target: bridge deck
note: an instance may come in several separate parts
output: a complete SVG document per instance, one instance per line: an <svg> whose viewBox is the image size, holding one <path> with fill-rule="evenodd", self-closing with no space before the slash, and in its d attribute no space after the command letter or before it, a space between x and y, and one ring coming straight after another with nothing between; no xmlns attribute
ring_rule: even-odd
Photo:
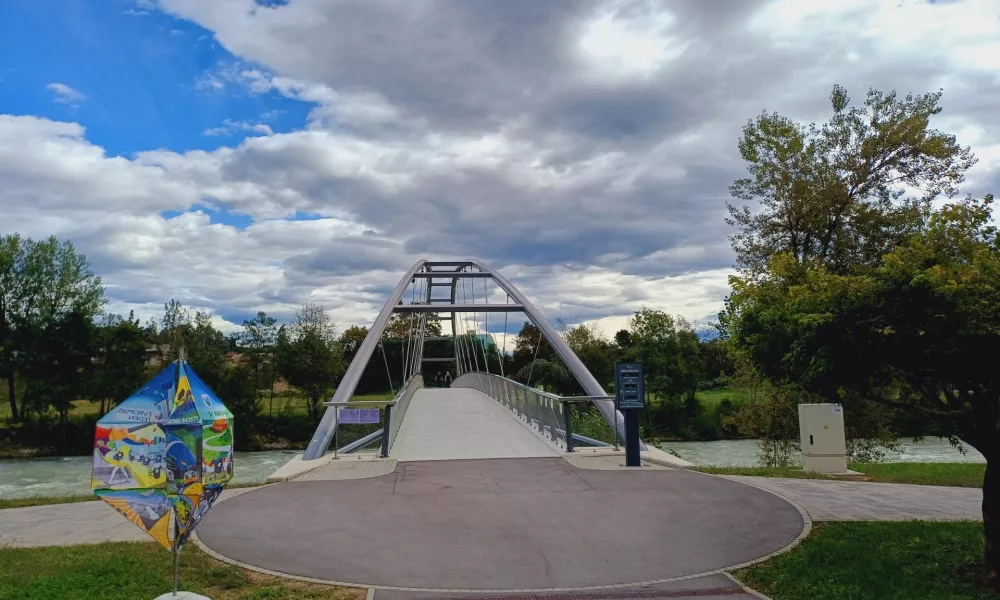
<svg viewBox="0 0 1000 600"><path fill-rule="evenodd" d="M557 456L558 452L543 441L498 404L478 391L467 388L448 389L420 389L412 397L392 449L391 456L399 461L541 457Z"/></svg>

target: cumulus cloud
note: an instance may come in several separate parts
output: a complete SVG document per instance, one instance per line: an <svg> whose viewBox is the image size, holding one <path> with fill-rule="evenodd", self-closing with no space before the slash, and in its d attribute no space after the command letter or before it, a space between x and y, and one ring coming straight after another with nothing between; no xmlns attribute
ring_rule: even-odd
<svg viewBox="0 0 1000 600"><path fill-rule="evenodd" d="M54 82L47 85L46 88L54 94L53 102L60 104L77 105L85 99L86 95L75 89L63 83Z"/></svg>
<svg viewBox="0 0 1000 600"><path fill-rule="evenodd" d="M237 143L209 151L146 150L127 158L106 156L79 125L28 117L0 117L0 199L4 229L73 237L99 261L116 301L151 307L173 294L229 314L262 309L286 315L303 301L321 301L344 323L368 321L405 267L418 257L478 257L501 269L549 315L574 323L594 319L612 329L640 306L659 308L704 323L720 309L733 259L724 218L729 184L745 172L735 144L744 122L767 109L804 121L825 119L834 82L859 99L869 86L916 93L945 88L944 111L934 123L974 148L981 160L969 174L966 191L981 195L1000 184L1000 129L991 100L999 94L1000 8L993 0L808 3L786 0L733 3L722 0L596 0L415 3L403 0L304 0L260 6L248 1L160 0L140 8L162 10L212 31L216 41L234 56L202 74L194 84L201 91L283 96L312 106L300 130L275 134L262 122L228 120L204 134L247 136ZM252 217L249 228L227 227L200 206Z"/></svg>

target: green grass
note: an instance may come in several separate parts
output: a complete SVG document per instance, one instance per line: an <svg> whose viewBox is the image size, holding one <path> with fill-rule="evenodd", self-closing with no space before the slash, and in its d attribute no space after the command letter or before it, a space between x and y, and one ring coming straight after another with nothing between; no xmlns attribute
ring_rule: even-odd
<svg viewBox="0 0 1000 600"><path fill-rule="evenodd" d="M697 391L695 395L701 406L706 410L712 409L724 400L730 400L735 404L743 404L747 398L746 392L734 387L726 387L714 389ZM660 400L654 393L650 400L650 404L659 404Z"/></svg>
<svg viewBox="0 0 1000 600"><path fill-rule="evenodd" d="M700 390L696 392L695 396L702 406L707 409L717 405L722 401L727 399L732 401L735 404L741 404L747 401L747 396L745 392L737 388L731 387L720 388L708 390Z"/></svg>
<svg viewBox="0 0 1000 600"><path fill-rule="evenodd" d="M878 464L853 464L850 468L864 473L876 481L882 482L978 488L982 488L986 465L979 463L882 463Z"/></svg>
<svg viewBox="0 0 1000 600"><path fill-rule="evenodd" d="M943 523L921 522L846 522L817 525L801 545L787 553L735 573L745 584L777 600L996 600L997 596L981 584L986 571L982 564L984 547L981 524L972 522Z"/></svg>
<svg viewBox="0 0 1000 600"><path fill-rule="evenodd" d="M978 488L982 487L986 464L974 463L851 463L848 468L866 474L864 480L877 482ZM807 473L796 467L709 467L696 467L697 471L716 474L816 479L842 479L822 474Z"/></svg>
<svg viewBox="0 0 1000 600"><path fill-rule="evenodd" d="M157 544L150 542L119 542L92 545L34 548L0 548L0 600L64 600L69 598L95 600L119 600L125 598L152 598L171 591L172 562L170 553ZM181 551L180 568L180 589L203 594L215 600L263 600L272 598L286 600L318 600L322 599L361 600L365 591L302 583L254 573L216 561L201 551L193 544L189 544Z"/></svg>

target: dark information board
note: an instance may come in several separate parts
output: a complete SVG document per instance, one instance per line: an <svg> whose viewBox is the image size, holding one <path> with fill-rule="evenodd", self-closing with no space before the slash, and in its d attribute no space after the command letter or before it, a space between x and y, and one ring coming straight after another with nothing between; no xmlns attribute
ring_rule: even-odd
<svg viewBox="0 0 1000 600"><path fill-rule="evenodd" d="M619 410L637 410L645 408L644 398L643 365L639 363L616 363L616 398Z"/></svg>

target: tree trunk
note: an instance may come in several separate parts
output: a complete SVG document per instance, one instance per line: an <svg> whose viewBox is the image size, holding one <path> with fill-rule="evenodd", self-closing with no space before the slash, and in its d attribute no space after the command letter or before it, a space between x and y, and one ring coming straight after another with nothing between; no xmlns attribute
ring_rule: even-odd
<svg viewBox="0 0 1000 600"><path fill-rule="evenodd" d="M102 416L105 414L105 406L106 400L103 396L101 399L100 412L99 414Z"/></svg>
<svg viewBox="0 0 1000 600"><path fill-rule="evenodd" d="M68 410L64 409L60 409L59 412L60 436L60 451L64 453L68 452L67 433Z"/></svg>
<svg viewBox="0 0 1000 600"><path fill-rule="evenodd" d="M22 395L20 406L20 417L22 421L27 419L27 413L28 391L27 387Z"/></svg>
<svg viewBox="0 0 1000 600"><path fill-rule="evenodd" d="M988 569L987 584L995 590L1000 590L1000 467L987 455L987 465L984 478L982 508L985 543L985 563Z"/></svg>
<svg viewBox="0 0 1000 600"><path fill-rule="evenodd" d="M14 374L12 372L7 378L8 392L10 407L11 408L12 420L15 423L19 422L20 418L16 401L15 378Z"/></svg>

